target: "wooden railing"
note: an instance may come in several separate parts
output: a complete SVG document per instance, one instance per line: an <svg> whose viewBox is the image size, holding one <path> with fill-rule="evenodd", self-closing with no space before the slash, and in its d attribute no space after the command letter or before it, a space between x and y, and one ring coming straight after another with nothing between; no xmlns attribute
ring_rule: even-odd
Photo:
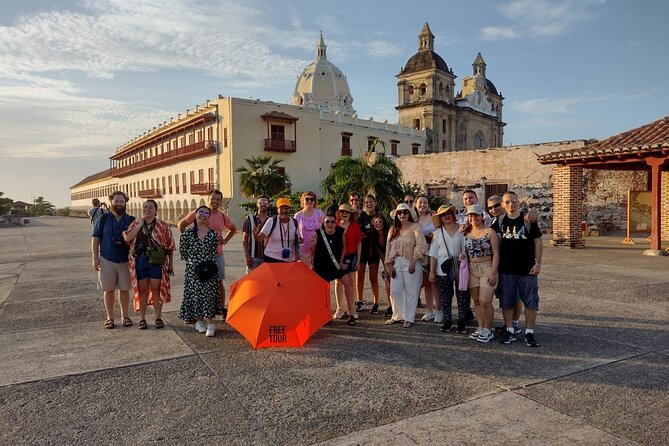
<svg viewBox="0 0 669 446"><path fill-rule="evenodd" d="M123 167L112 167L111 174L114 177L122 177L143 171L176 163L184 160L212 154L216 152L216 141L201 141L189 145L165 152L157 155L131 164Z"/></svg>
<svg viewBox="0 0 669 446"><path fill-rule="evenodd" d="M264 151L289 152L296 152L296 141L287 140L265 139L264 142Z"/></svg>
<svg viewBox="0 0 669 446"><path fill-rule="evenodd" d="M138 191L138 196L141 198L158 198L162 197L161 190L157 188L155 189L147 189Z"/></svg>

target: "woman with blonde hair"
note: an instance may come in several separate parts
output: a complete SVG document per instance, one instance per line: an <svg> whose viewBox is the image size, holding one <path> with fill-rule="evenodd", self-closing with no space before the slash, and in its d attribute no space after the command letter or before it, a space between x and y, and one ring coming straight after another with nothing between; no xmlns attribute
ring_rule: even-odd
<svg viewBox="0 0 669 446"><path fill-rule="evenodd" d="M391 319L385 322L389 325L404 321L403 328L409 328L413 326L423 274L423 270L418 263L427 250L428 246L422 233L421 227L416 223L417 217L411 207L405 203L400 203L395 210L391 213L394 223L389 232L384 265L386 274L391 277L390 287L393 313Z"/></svg>
<svg viewBox="0 0 669 446"><path fill-rule="evenodd" d="M300 260L311 267L313 259L312 241L315 233L322 225L325 215L321 210L317 208L317 198L315 192L307 190L301 195L300 202L303 208L295 214L295 218L298 223L298 230L303 240L300 246Z"/></svg>

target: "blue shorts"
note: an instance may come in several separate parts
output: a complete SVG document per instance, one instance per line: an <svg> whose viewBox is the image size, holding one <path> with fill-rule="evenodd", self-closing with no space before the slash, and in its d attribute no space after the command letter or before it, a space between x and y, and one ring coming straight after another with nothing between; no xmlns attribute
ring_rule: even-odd
<svg viewBox="0 0 669 446"><path fill-rule="evenodd" d="M136 276L137 280L152 279L161 279L162 275L162 265L152 265L148 263L148 257L145 253L135 258L135 262Z"/></svg>
<svg viewBox="0 0 669 446"><path fill-rule="evenodd" d="M501 297L500 302L502 310L508 310L513 308L516 301L516 297L520 294L520 298L524 304L525 308L539 310L538 277L535 275L522 275L500 274Z"/></svg>
<svg viewBox="0 0 669 446"><path fill-rule="evenodd" d="M220 256L216 256L216 262L218 270L218 279L220 280L224 280L225 278L225 266L224 257L222 253Z"/></svg>

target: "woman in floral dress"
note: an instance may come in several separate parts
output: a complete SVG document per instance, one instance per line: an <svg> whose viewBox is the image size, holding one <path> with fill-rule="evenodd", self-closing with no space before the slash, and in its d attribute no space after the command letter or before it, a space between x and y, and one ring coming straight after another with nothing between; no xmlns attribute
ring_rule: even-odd
<svg viewBox="0 0 669 446"><path fill-rule="evenodd" d="M196 330L210 337L215 335L216 327L214 323L215 314L221 314L222 310L218 280L216 275L204 282L199 279L195 269L202 261L210 261L215 262L216 252L218 244L218 237L215 231L209 227L209 219L211 212L207 206L200 206L196 211L196 218L193 228L185 231L181 234L179 250L181 257L186 263L184 289L184 295L179 315L182 320L196 320Z"/></svg>

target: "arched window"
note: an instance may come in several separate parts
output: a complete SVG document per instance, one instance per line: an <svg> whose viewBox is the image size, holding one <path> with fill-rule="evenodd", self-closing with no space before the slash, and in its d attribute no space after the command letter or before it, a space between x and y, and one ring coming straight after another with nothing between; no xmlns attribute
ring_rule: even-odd
<svg viewBox="0 0 669 446"><path fill-rule="evenodd" d="M427 89L426 84L423 83L419 85L420 96L425 96L427 91Z"/></svg>

